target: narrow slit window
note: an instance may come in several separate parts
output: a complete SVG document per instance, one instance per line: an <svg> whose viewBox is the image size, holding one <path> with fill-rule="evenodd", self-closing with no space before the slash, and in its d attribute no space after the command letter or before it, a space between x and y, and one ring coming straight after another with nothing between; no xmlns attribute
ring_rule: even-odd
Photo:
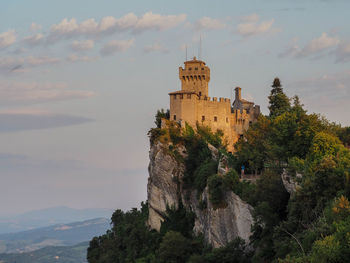
<svg viewBox="0 0 350 263"><path fill-rule="evenodd" d="M174 120L176 120L176 115L173 116Z"/></svg>
<svg viewBox="0 0 350 263"><path fill-rule="evenodd" d="M202 116L202 121L205 121L205 116Z"/></svg>
<svg viewBox="0 0 350 263"><path fill-rule="evenodd" d="M214 122L217 122L217 116L214 116Z"/></svg>

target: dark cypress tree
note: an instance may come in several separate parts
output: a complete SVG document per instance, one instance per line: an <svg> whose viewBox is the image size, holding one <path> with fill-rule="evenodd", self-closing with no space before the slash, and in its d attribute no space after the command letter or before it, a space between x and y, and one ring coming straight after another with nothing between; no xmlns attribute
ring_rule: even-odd
<svg viewBox="0 0 350 263"><path fill-rule="evenodd" d="M269 103L270 117L276 117L291 109L291 106L290 101L286 94L283 91L279 78L276 77L273 82L271 92L269 97Z"/></svg>

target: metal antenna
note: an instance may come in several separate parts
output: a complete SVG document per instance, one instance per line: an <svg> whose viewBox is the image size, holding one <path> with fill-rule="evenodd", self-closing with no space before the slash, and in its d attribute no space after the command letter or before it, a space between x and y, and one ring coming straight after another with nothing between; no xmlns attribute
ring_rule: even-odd
<svg viewBox="0 0 350 263"><path fill-rule="evenodd" d="M201 61L202 51L202 41L201 36L200 34L199 48L199 55L198 56Z"/></svg>

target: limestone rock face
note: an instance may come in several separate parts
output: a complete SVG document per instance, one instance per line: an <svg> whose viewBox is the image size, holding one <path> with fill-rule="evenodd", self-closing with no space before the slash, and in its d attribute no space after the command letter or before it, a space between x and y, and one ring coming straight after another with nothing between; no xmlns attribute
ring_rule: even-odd
<svg viewBox="0 0 350 263"><path fill-rule="evenodd" d="M151 228L159 231L163 219L163 215L166 210L167 205L177 207L179 198L178 180L179 177L183 176L184 170L184 165L177 162L174 156L172 156L169 152L168 146L158 142L151 147L149 155L150 159L149 168L148 166L149 174L147 191L149 210L149 216L148 223Z"/></svg>
<svg viewBox="0 0 350 263"><path fill-rule="evenodd" d="M158 142L151 147L150 154L148 189L149 218L148 223L151 228L159 231L167 205L177 207L180 199L186 208L194 212L196 217L195 221L194 230L197 233L202 233L207 241L214 247L220 247L237 237L243 238L247 243L251 234L251 225L253 224L252 211L252 207L232 192L225 193L225 208L220 208L214 209L209 199L208 189L206 188L202 194L200 199L205 208L200 209L199 201L197 198L196 190L191 191L182 189L181 181L185 169L184 165L169 153L168 146ZM177 151L184 154L185 148L181 148ZM213 153L214 149L210 148Z"/></svg>
<svg viewBox="0 0 350 263"><path fill-rule="evenodd" d="M248 244L251 233L251 227L253 223L252 212L252 207L248 204L240 199L239 196L231 192L226 192L224 201L226 202L227 206L223 208L214 209L209 199L208 188L206 188L200 198L206 203L206 209L200 209L198 200L196 198L196 193L194 192L191 197L190 201L184 201L185 207L189 208L194 212L196 216L194 230L197 233L202 233L207 241L214 247L220 247L225 245L237 237L244 239Z"/></svg>
<svg viewBox="0 0 350 263"><path fill-rule="evenodd" d="M295 193L297 189L298 185L294 178L289 175L286 169L284 169L282 175L281 173L281 178L285 188L287 191L287 192L291 194L291 195ZM302 175L297 173L296 176L297 178L301 178L302 176Z"/></svg>

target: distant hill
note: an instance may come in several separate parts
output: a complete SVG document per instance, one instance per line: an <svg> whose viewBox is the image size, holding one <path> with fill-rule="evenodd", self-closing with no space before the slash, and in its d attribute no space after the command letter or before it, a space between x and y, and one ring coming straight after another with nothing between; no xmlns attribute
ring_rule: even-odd
<svg viewBox="0 0 350 263"><path fill-rule="evenodd" d="M110 220L105 218L98 218L80 222L76 222L67 224L57 224L52 226L15 233L5 234L0 234L0 253L20 253L32 251L48 246L71 246L81 242L90 240L92 237L100 235L106 232L106 230L110 228Z"/></svg>
<svg viewBox="0 0 350 263"><path fill-rule="evenodd" d="M73 246L59 247L51 246L40 249L35 251L18 254L0 254L0 263L61 263L86 263L86 251L88 246L88 242L84 242Z"/></svg>
<svg viewBox="0 0 350 263"><path fill-rule="evenodd" d="M66 207L54 207L45 209L32 211L15 216L9 217L0 217L0 234L18 232L37 228L44 227L56 224L64 224L72 222L82 221L87 220L93 218L111 218L113 211L112 209L90 208L92 209L77 209Z"/></svg>

